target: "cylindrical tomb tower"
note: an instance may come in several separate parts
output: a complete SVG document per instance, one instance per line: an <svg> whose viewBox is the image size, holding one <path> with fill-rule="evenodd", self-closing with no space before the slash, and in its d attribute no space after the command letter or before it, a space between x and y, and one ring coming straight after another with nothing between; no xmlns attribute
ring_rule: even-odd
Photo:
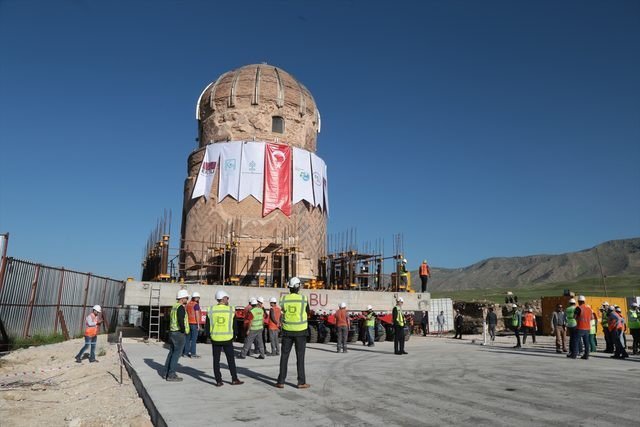
<svg viewBox="0 0 640 427"><path fill-rule="evenodd" d="M239 143L248 144L256 142L273 143L287 146L301 158L305 155L315 158L317 135L320 130L320 116L311 93L299 82L284 70L265 64L253 64L225 73L205 88L198 100L196 108L199 147L191 153L188 159L188 175L185 182L181 237L180 273L186 279L199 278L213 284L222 280L250 284L282 285L287 278L295 275L305 278L314 278L318 275L319 261L325 254L326 230L326 171L312 174L314 178L320 177L320 181L313 184L323 189L319 197L315 186L310 201L301 200L291 205L290 216L277 209L263 215L263 201L258 201L260 197L229 195L219 198L219 188L225 176L222 169L229 167L249 167L241 161L205 158L205 151ZM203 170L203 158L207 165L214 165L210 189L204 197L197 197L193 189ZM301 173L305 181L313 179L305 172L296 172L295 165L290 174ZM245 174L240 172L239 179L241 188Z"/></svg>

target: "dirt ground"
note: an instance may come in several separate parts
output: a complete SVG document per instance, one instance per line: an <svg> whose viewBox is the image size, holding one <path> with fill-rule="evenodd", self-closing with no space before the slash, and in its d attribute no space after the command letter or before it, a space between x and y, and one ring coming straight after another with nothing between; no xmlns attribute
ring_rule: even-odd
<svg viewBox="0 0 640 427"><path fill-rule="evenodd" d="M106 336L100 335L96 351L98 363L89 363L87 357L78 365L73 358L83 345L83 339L76 339L61 343L18 350L0 357L0 423L3 427L33 425L86 427L91 426L116 426L147 427L152 426L148 413L125 369L123 372L123 384L119 385L120 371L116 345L107 343Z"/></svg>

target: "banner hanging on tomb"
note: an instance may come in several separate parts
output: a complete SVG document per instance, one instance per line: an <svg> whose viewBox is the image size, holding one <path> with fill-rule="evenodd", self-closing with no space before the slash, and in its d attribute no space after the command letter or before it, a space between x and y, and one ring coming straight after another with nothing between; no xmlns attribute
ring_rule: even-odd
<svg viewBox="0 0 640 427"><path fill-rule="evenodd" d="M265 178L263 208L263 217L267 215L275 209L280 209L287 216L291 216L291 171L292 167L291 156L291 150L289 146L269 143L265 145Z"/></svg>

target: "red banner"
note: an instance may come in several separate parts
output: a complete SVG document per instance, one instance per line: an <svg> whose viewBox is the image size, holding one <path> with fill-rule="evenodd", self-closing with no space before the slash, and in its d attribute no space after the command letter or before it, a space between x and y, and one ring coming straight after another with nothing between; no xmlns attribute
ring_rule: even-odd
<svg viewBox="0 0 640 427"><path fill-rule="evenodd" d="M269 143L265 145L265 172L263 210L263 217L267 215L275 209L280 209L287 216L291 216L291 169L292 167L291 150L289 146Z"/></svg>

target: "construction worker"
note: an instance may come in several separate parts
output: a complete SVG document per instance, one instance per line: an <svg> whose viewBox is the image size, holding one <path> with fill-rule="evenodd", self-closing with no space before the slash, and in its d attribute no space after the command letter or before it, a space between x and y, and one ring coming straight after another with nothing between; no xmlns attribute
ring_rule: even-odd
<svg viewBox="0 0 640 427"><path fill-rule="evenodd" d="M264 306L265 299L261 296L257 297L258 306L262 309L263 313L263 323L262 338L266 352L266 344L268 340L268 324L269 320L268 316L267 311ZM254 342L254 349L256 352L258 351L257 346L257 342Z"/></svg>
<svg viewBox="0 0 640 427"><path fill-rule="evenodd" d="M567 320L566 315L561 304L558 304L552 316L552 322L551 320L552 329L551 334L556 336L556 353L567 352L566 343L566 336Z"/></svg>
<svg viewBox="0 0 640 427"><path fill-rule="evenodd" d="M589 360L590 347L589 340L589 336L591 328L592 310L586 303L586 299L582 294L578 298L578 307L575 308L574 313L574 319L576 323L574 346L571 350L574 359L581 352L578 347L582 347L584 352L580 359Z"/></svg>
<svg viewBox="0 0 640 427"><path fill-rule="evenodd" d="M336 322L337 342L337 348L336 352L339 353L341 352L346 353L347 349L348 334L350 329L350 320L349 315L346 309L347 306L345 302L341 302L337 311L335 315Z"/></svg>
<svg viewBox="0 0 640 427"><path fill-rule="evenodd" d="M441 337L444 333L444 329L446 321L446 319L443 311L441 311L436 318L436 320L438 328L438 336Z"/></svg>
<svg viewBox="0 0 640 427"><path fill-rule="evenodd" d="M522 324L522 313L518 309L518 305L515 303L512 304L511 327L514 332L517 342L516 346L513 348L521 348L520 337L520 331Z"/></svg>
<svg viewBox="0 0 640 427"><path fill-rule="evenodd" d="M189 329L182 356L193 358L200 358L196 353L196 347L198 335L201 327L200 325L201 321L201 310L199 305L200 295L197 291L192 293L191 300L187 303L186 308L189 325Z"/></svg>
<svg viewBox="0 0 640 427"><path fill-rule="evenodd" d="M301 285L300 279L296 277L292 277L288 282L289 294L282 297L280 301L280 305L283 313L282 322L282 341L279 373L276 385L277 388L284 388L284 384L287 374L288 360L291 349L295 343L295 349L297 361L297 388L304 389L311 387L306 383L305 366L305 357L306 341L308 333L308 324L307 320L310 313L309 306L306 297L298 293Z"/></svg>
<svg viewBox="0 0 640 427"><path fill-rule="evenodd" d="M535 345L536 341L536 333L537 325L535 316L532 308L528 308L526 312L524 313L522 321L523 329L523 336L522 345L526 344L527 335L529 334L532 336L532 340Z"/></svg>
<svg viewBox="0 0 640 427"><path fill-rule="evenodd" d="M598 320L595 311L592 311L592 317L590 323L590 331L589 336L590 352L594 354L597 350L597 339L596 341L597 326Z"/></svg>
<svg viewBox="0 0 640 427"><path fill-rule="evenodd" d="M76 363L81 363L82 357L84 353L87 349L90 349L90 355L89 360L91 364L97 362L95 355L95 351L99 326L102 322L100 315L102 311L100 305L94 305L90 314L85 319L84 345L80 351L75 357Z"/></svg>
<svg viewBox="0 0 640 427"><path fill-rule="evenodd" d="M576 358L578 353L576 349L574 348L577 342L576 334L576 330L577 322L575 318L576 302L574 298L571 298L569 301L568 306L565 312L567 320L567 333L569 337L569 352L567 355L568 358Z"/></svg>
<svg viewBox="0 0 640 427"><path fill-rule="evenodd" d="M428 315L428 311L422 311L421 316L421 327L423 335L423 336L427 336L429 332L428 323L429 316Z"/></svg>
<svg viewBox="0 0 640 427"><path fill-rule="evenodd" d="M367 311L365 315L366 332L367 344L370 347L374 346L375 338L375 329L376 315L373 310L371 305L367 305Z"/></svg>
<svg viewBox="0 0 640 427"><path fill-rule="evenodd" d="M601 324L605 340L606 346L604 353L614 353L613 341L608 327L608 310L609 304L606 300L602 305L601 310Z"/></svg>
<svg viewBox="0 0 640 427"><path fill-rule="evenodd" d="M494 306L489 306L485 321L487 325L491 344L495 341L497 321L497 316L494 310Z"/></svg>
<svg viewBox="0 0 640 427"><path fill-rule="evenodd" d="M170 314L169 341L170 349L165 364L165 379L168 381L182 381L182 378L177 376L176 371L178 360L183 351L186 339L186 335L189 331L188 317L185 308L189 295L186 290L182 289L177 292L176 302L172 307Z"/></svg>
<svg viewBox="0 0 640 427"><path fill-rule="evenodd" d="M622 333L624 329L623 321L621 316L616 312L615 307L609 306L607 310L608 312L608 326L611 336L612 341L614 346L614 355L610 358L623 359L629 357L624 346L623 340L621 338Z"/></svg>
<svg viewBox="0 0 640 427"><path fill-rule="evenodd" d="M463 316L458 309L457 311L456 309L456 314L454 318L454 323L455 333L454 340L455 338L459 339L463 339L462 338Z"/></svg>
<svg viewBox="0 0 640 427"><path fill-rule="evenodd" d="M636 355L640 353L640 311L636 302L633 302L628 312L628 326L633 339L632 354Z"/></svg>
<svg viewBox="0 0 640 427"><path fill-rule="evenodd" d="M621 308L617 305L615 305L615 310L621 320L621 325L620 330L621 328L620 336L623 347L626 351L627 346L626 335L627 328L627 324L626 320L623 315L622 312Z"/></svg>
<svg viewBox="0 0 640 427"><path fill-rule="evenodd" d="M209 308L208 315L208 329L210 338L212 343L213 363L213 368L215 380L215 386L219 387L223 385L220 367L220 361L221 351L225 352L228 367L230 371L232 379L231 385L240 385L245 382L239 380L234 357L234 351L233 344L234 334L233 325L234 327L235 310L229 304L229 296L224 290L218 290L214 296L218 304Z"/></svg>
<svg viewBox="0 0 640 427"><path fill-rule="evenodd" d="M394 306L392 313L394 333L394 354L399 355L408 354L404 349L405 340L404 337L405 317L402 309L403 301L404 303L402 296L397 298L396 306Z"/></svg>
<svg viewBox="0 0 640 427"><path fill-rule="evenodd" d="M428 264L427 265L427 260L423 260L423 261L419 268L419 274L421 281L421 289L422 293L427 292L427 287L429 278L431 274L430 268Z"/></svg>
<svg viewBox="0 0 640 427"><path fill-rule="evenodd" d="M275 356L279 355L278 342L278 337L281 326L281 310L277 303L277 297L270 297L270 305L268 325L269 340L271 344L271 352L266 354L270 356Z"/></svg>
<svg viewBox="0 0 640 427"><path fill-rule="evenodd" d="M257 299L253 298L250 302L252 308L249 312L247 317L244 322L246 335L243 348L240 356L237 357L240 359L245 359L248 352L254 342L257 341L259 355L258 359L265 359L265 352L262 333L263 333L264 315L264 311L259 305Z"/></svg>

